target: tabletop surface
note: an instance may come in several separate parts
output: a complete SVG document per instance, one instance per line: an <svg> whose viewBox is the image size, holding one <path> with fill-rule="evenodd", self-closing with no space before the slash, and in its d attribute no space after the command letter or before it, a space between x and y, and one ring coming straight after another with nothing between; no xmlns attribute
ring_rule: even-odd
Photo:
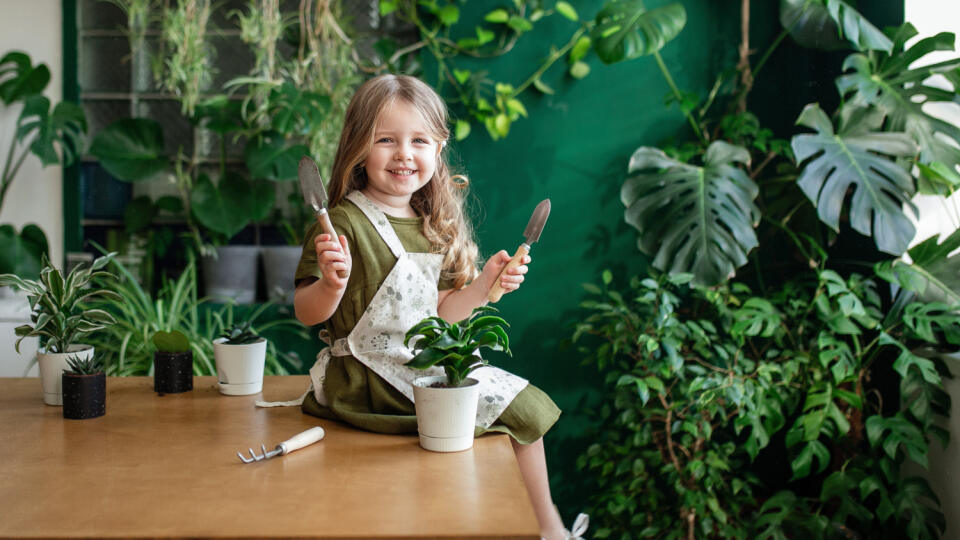
<svg viewBox="0 0 960 540"><path fill-rule="evenodd" d="M298 396L309 386L308 376L266 376L262 395L226 396L219 394L215 377L195 377L193 392L162 395L155 394L150 377L107 378L106 416L85 420L64 420L61 408L43 405L39 379L0 378L0 533L0 537L193 538L538 538L538 527L507 435L488 435L477 438L472 449L456 453L434 453L419 448L417 436L379 435L303 414L298 407L254 408L254 400L289 400ZM269 448L316 424L327 432L322 441L284 456L249 464L241 463L235 452L264 444Z"/></svg>

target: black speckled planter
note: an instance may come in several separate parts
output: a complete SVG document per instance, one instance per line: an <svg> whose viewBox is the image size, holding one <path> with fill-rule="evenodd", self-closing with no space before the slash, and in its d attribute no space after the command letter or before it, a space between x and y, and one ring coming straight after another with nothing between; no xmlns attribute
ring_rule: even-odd
<svg viewBox="0 0 960 540"><path fill-rule="evenodd" d="M93 375L79 375L63 373L62 377L63 417L69 419L86 419L99 417L105 415L105 374L101 372Z"/></svg>
<svg viewBox="0 0 960 540"><path fill-rule="evenodd" d="M192 351L181 352L177 353L172 352L156 351L154 358L154 391L161 394L186 392L193 390L193 355Z"/></svg>

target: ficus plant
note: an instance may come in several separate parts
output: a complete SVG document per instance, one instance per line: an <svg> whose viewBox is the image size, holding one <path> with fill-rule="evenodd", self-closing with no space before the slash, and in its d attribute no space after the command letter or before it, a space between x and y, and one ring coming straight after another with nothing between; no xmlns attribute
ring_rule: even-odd
<svg viewBox="0 0 960 540"><path fill-rule="evenodd" d="M939 537L945 526L938 499L924 477L910 475L907 462L926 468L930 443L946 445L950 435L937 424L951 409L941 381L951 373L942 355L960 346L960 259L949 254L960 246L960 233L924 239L911 248L915 193L950 195L960 184L960 131L922 108L926 103L956 104L960 95L960 58L918 66L931 51L954 50L954 35L942 34L907 43L918 32L909 24L881 31L843 0L786 0L780 4L781 35L754 61L747 31L741 39L739 65L723 74L705 97L676 88L666 64L657 64L672 89L668 105L676 104L692 129L689 140L659 147L642 146L633 153L621 192L625 221L638 230L637 248L650 259L650 273L618 286L607 272L601 286L589 285L584 316L574 333L586 360L605 374L609 398L598 412L598 439L578 461L592 483L591 516L597 538L730 538ZM749 96L760 70L786 35L805 46L854 49L838 68L839 107L832 112L813 102L796 112L796 132L773 134L750 109ZM748 28L750 2L741 3L742 22Z"/></svg>
<svg viewBox="0 0 960 540"><path fill-rule="evenodd" d="M442 367L447 377L447 384L451 387L460 387L472 371L488 365L488 360L479 355L480 348L488 348L495 351L503 351L510 356L509 339L505 329L510 325L502 318L494 314L499 311L491 306L481 306L474 309L468 318L457 323L450 323L439 317L427 317L410 328L405 336L404 345L411 347L414 357L404 365L417 369L426 369L436 366Z"/></svg>

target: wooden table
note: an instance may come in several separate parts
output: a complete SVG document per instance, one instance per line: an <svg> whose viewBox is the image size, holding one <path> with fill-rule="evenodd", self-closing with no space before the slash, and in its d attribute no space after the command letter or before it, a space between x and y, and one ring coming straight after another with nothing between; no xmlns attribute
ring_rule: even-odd
<svg viewBox="0 0 960 540"><path fill-rule="evenodd" d="M219 394L214 377L195 377L193 392L160 396L153 392L152 377L108 378L106 416L88 420L63 420L61 408L43 405L39 379L0 378L0 537L89 538L273 538L538 538L538 527L509 440L504 434L479 437L470 451L444 454L421 450L416 436L378 435L303 414L297 407L254 408L255 399L284 400L298 396L309 385L307 376L266 377L263 395L233 397ZM251 464L240 463L236 451L265 443L268 448L315 424L327 430L325 440L287 455Z"/></svg>

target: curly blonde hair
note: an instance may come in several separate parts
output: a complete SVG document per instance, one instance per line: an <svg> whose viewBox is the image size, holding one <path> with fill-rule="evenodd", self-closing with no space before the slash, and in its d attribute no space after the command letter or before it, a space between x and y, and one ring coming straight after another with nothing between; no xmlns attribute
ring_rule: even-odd
<svg viewBox="0 0 960 540"><path fill-rule="evenodd" d="M413 106L420 114L434 139L441 142L442 146L434 175L429 182L413 194L410 203L416 213L424 218L423 231L433 247L433 251L444 255L441 279L452 279L455 288L462 287L478 275L476 264L478 253L472 226L464 210L467 181L463 175L452 175L447 160L448 151L445 142L449 137L447 109L443 101L432 88L415 77L389 74L373 78L359 87L347 108L340 140L334 159L328 191L331 206L337 205L351 191L365 189L368 181L364 163L374 142L374 132L384 110L398 99Z"/></svg>

